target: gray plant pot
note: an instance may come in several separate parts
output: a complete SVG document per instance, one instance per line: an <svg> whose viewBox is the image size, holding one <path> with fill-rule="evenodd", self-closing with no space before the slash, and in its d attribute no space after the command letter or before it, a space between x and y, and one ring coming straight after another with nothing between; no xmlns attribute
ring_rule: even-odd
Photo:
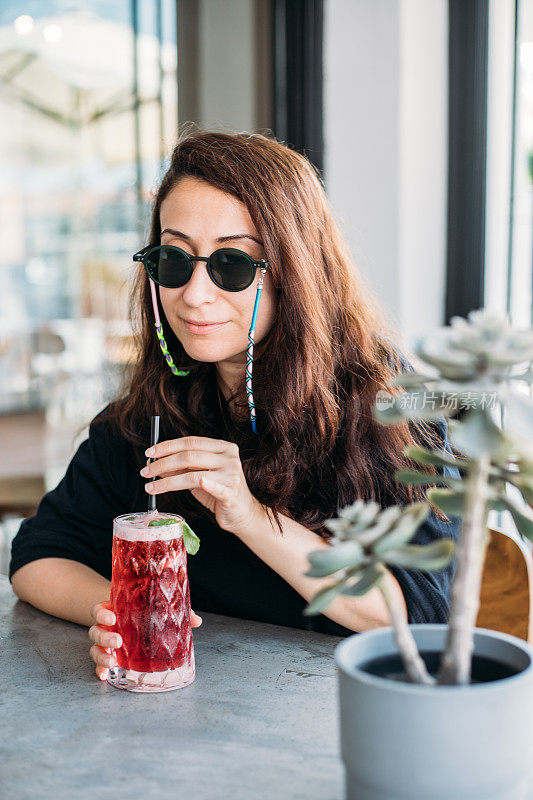
<svg viewBox="0 0 533 800"><path fill-rule="evenodd" d="M480 628L475 628L474 655L498 662L518 672L514 676L464 686L431 687L374 675L360 667L373 659L398 653L391 626L349 636L334 649L339 678L341 751L346 770L346 800L524 800L533 789L528 783L533 763L533 650L525 641L516 637ZM421 653L436 651L439 659L445 643L447 626L438 624L411 624L410 628Z"/></svg>

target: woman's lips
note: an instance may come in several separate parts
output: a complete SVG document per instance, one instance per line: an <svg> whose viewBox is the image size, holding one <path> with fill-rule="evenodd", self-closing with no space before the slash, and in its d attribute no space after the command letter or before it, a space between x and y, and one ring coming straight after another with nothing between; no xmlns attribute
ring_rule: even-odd
<svg viewBox="0 0 533 800"><path fill-rule="evenodd" d="M188 331L194 334L204 335L218 330L230 323L228 322L212 325L195 325L187 322L183 320L185 326Z"/></svg>

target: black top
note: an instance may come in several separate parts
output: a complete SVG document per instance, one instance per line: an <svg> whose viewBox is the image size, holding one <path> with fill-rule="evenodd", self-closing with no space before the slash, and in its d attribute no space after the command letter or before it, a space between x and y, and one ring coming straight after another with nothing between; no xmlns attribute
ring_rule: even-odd
<svg viewBox="0 0 533 800"><path fill-rule="evenodd" d="M23 521L13 542L9 577L26 563L45 557L61 557L81 562L111 580L112 520L119 514L147 510L148 496L144 489L146 481L138 472L145 463L110 422L93 422L89 430L89 437L81 443L58 486L44 495L35 515ZM301 612L307 604L303 597L234 535L220 528L212 515L187 520L201 541L198 554L188 557L188 571L192 609L198 612L205 611L343 636L355 633L322 614L306 618ZM428 574L396 567L389 567L401 585L407 606L409 623L446 623L449 611L450 584L455 568L455 559L445 569ZM425 544L442 537L457 538L460 524L458 517L442 523L432 512L411 541L417 544ZM447 425L442 417L437 428L447 449ZM221 423L221 438L228 440L224 434L225 426Z"/></svg>

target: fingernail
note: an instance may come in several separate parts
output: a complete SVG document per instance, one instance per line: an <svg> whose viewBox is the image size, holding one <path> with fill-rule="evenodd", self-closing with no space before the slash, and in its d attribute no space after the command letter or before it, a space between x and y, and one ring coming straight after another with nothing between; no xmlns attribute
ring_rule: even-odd
<svg viewBox="0 0 533 800"><path fill-rule="evenodd" d="M153 488L153 484L148 484L145 486L145 490L149 492L153 491L154 487Z"/></svg>
<svg viewBox="0 0 533 800"><path fill-rule="evenodd" d="M144 468L140 470L140 474L145 477L149 474L149 470L148 467L144 467Z"/></svg>
<svg viewBox="0 0 533 800"><path fill-rule="evenodd" d="M155 452L155 448L151 447L145 451L145 455L148 457L149 457L153 456Z"/></svg>
<svg viewBox="0 0 533 800"><path fill-rule="evenodd" d="M115 637L117 636L113 637L110 640L112 647L118 648L120 645L120 641L119 637Z"/></svg>

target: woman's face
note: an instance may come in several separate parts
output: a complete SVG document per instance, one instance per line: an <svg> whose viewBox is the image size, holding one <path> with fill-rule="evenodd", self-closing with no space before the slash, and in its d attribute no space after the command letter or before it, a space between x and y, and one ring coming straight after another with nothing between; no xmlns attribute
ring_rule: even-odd
<svg viewBox="0 0 533 800"><path fill-rule="evenodd" d="M222 375L235 375L246 362L246 351L260 271L256 271L253 283L244 291L232 292L222 290L210 279L205 262L194 262L194 272L186 285L175 289L159 287L161 301L167 320L189 356L202 362L217 362ZM231 247L244 251L256 260L264 259L265 255L259 235L244 204L230 195L197 178L183 177L162 202L160 212L161 244L171 244L177 246L194 256L208 256L214 251L223 247ZM268 268L264 277L255 330L254 343L259 343L270 330L275 316L275 292ZM194 322L225 323L224 326L206 333L198 333L187 327L185 320Z"/></svg>

